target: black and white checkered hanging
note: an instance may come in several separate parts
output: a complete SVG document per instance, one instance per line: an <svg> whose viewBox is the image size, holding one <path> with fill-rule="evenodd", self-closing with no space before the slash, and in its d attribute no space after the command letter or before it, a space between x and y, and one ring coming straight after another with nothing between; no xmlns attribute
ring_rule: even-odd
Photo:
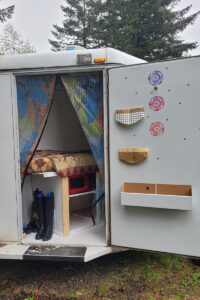
<svg viewBox="0 0 200 300"><path fill-rule="evenodd" d="M115 117L117 122L118 122L125 125L132 125L137 123L143 119L145 114L144 115L144 110L140 109L138 109L139 111L136 111L137 109L132 109L128 110L124 110L116 111Z"/></svg>

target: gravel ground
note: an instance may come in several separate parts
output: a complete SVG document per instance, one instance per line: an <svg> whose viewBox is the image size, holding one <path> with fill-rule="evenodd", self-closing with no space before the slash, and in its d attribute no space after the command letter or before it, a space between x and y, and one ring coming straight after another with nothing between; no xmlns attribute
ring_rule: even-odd
<svg viewBox="0 0 200 300"><path fill-rule="evenodd" d="M109 300L118 299L139 299L137 300L147 299L151 300L158 299L200 299L200 267L196 264L192 263L190 259L171 255L131 251L115 254L100 258L94 261L85 264L83 263L38 262L22 261L0 261L0 299L25 299L29 300L42 299L86 299L90 300L99 299Z"/></svg>

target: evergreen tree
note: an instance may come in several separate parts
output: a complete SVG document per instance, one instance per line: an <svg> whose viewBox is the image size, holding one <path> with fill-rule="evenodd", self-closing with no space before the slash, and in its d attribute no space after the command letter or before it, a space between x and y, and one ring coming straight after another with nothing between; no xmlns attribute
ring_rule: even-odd
<svg viewBox="0 0 200 300"><path fill-rule="evenodd" d="M61 6L65 18L62 25L63 26L53 25L54 29L52 33L56 40L49 40L53 51L57 51L61 49L68 44L75 44L87 48L94 47L95 45L93 37L97 25L97 21L100 10L100 6L101 2L100 0L65 0L65 6Z"/></svg>
<svg viewBox="0 0 200 300"><path fill-rule="evenodd" d="M24 41L19 33L15 30L11 24L7 23L5 26L2 34L0 34L0 55L5 54L9 55L27 53L31 53L36 52L33 46L31 45L29 40L26 40Z"/></svg>
<svg viewBox="0 0 200 300"><path fill-rule="evenodd" d="M193 24L199 13L199 12L189 15L188 14L191 8L191 5L181 10L175 10L176 6L180 0L106 0L103 5L103 13L98 23L100 30L98 30L99 46L109 46L123 51L149 61L166 59L164 58L181 57L185 53L197 47L197 43L186 43L178 37L178 34L182 32L188 25Z"/></svg>
<svg viewBox="0 0 200 300"><path fill-rule="evenodd" d="M14 11L14 5L13 5L11 6L10 6L6 8L0 9L0 22L3 23L8 19L11 18L12 15Z"/></svg>

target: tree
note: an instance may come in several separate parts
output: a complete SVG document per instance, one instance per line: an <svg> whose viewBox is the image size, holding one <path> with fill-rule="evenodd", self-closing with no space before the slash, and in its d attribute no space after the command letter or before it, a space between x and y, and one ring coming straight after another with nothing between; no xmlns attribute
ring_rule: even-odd
<svg viewBox="0 0 200 300"><path fill-rule="evenodd" d="M3 23L6 21L8 20L6 19L10 19L14 11L14 5L10 6L6 8L0 9L0 22Z"/></svg>
<svg viewBox="0 0 200 300"><path fill-rule="evenodd" d="M49 40L53 51L57 51L61 49L68 44L74 44L82 46L86 48L95 47L95 41L93 37L98 23L97 20L100 13L101 4L101 0L65 0L66 4L65 6L60 6L64 14L65 20L63 21L62 26L54 25L53 24L54 30L52 33L56 40Z"/></svg>
<svg viewBox="0 0 200 300"><path fill-rule="evenodd" d="M195 20L200 12L189 15L188 14L191 8L191 5L181 10L175 10L176 6L180 0L106 0L103 6L103 13L99 22L99 30L94 34L98 34L99 40L99 46L110 46L149 61L158 60L175 57L180 57L185 53L197 47L198 43L186 43L178 37L178 34L182 32L188 25L193 24Z"/></svg>
<svg viewBox="0 0 200 300"><path fill-rule="evenodd" d="M115 48L149 61L158 60L169 58L179 57L198 46L197 42L187 43L180 39L178 35L186 29L188 25L193 24L200 12L189 15L192 6L190 5L181 10L176 10L176 7L180 0L84 0L80 1L76 0L65 0L66 6L61 6L65 19L62 26L53 25L55 30L51 32L57 40L49 40L53 51L60 50L64 45L72 43L86 47L99 47L103 46Z"/></svg>
<svg viewBox="0 0 200 300"><path fill-rule="evenodd" d="M26 40L24 41L21 36L13 27L10 23L7 23L5 26L2 34L0 34L0 54L6 54L10 55L14 54L31 53L36 52L33 46L31 45L29 40Z"/></svg>

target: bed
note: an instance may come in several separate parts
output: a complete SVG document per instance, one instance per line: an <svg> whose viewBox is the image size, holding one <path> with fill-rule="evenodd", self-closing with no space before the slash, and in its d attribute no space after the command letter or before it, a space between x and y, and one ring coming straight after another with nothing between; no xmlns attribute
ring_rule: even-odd
<svg viewBox="0 0 200 300"><path fill-rule="evenodd" d="M63 178L65 177L69 177L77 175L82 175L97 172L98 170L95 160L91 152L67 152L49 151L45 151L41 150L36 152L31 160L27 171L27 175L30 175L34 173L52 172L53 171L57 173L57 175Z"/></svg>

